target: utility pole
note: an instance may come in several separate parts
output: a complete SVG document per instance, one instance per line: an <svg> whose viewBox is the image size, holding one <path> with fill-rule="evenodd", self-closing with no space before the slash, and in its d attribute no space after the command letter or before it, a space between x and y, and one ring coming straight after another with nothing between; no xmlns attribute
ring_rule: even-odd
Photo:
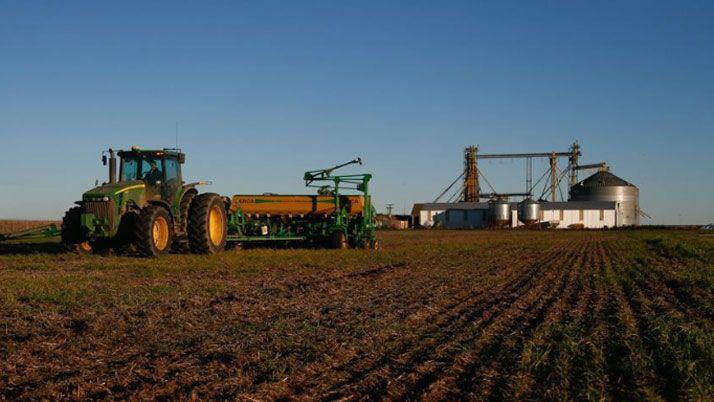
<svg viewBox="0 0 714 402"><path fill-rule="evenodd" d="M394 205L393 203L388 203L386 207L387 209L387 213L390 218L392 216L392 212Z"/></svg>

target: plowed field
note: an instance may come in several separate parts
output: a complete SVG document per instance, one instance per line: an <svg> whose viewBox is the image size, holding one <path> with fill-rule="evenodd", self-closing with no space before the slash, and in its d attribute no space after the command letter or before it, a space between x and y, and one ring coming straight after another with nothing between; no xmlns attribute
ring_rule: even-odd
<svg viewBox="0 0 714 402"><path fill-rule="evenodd" d="M171 255L156 260L63 254L46 244L35 254L26 246L6 247L0 259L0 399L175 398L348 400L565 399L713 399L714 391L714 238L694 231L641 231L598 232L422 231L381 233L382 251L262 249L236 250L213 256Z"/></svg>

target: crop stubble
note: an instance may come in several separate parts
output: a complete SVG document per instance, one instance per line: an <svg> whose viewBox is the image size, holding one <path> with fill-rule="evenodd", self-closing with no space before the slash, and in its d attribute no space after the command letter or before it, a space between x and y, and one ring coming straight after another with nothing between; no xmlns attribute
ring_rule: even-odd
<svg viewBox="0 0 714 402"><path fill-rule="evenodd" d="M695 270L711 270L712 242L693 233L641 232L391 232L382 234L383 251L376 254L314 250L236 250L214 258L172 256L157 262L122 258L58 256L29 255L0 257L0 285L8 291L0 321L0 395L8 398L25 397L115 398L204 397L269 400L285 398L334 400L349 399L556 399L709 398L712 394L712 283ZM696 254L671 257L680 247L695 247ZM662 237L674 243L657 243Z"/></svg>

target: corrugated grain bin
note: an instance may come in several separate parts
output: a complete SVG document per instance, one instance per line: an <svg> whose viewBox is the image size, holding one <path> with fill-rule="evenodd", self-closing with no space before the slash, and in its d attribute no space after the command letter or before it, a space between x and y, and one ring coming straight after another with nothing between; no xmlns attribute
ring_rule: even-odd
<svg viewBox="0 0 714 402"><path fill-rule="evenodd" d="M639 225L640 221L639 198L639 189L632 184L622 179L607 171L602 171L594 174L573 186L570 193L570 201L613 201L617 203L617 207L616 226L628 226Z"/></svg>
<svg viewBox="0 0 714 402"><path fill-rule="evenodd" d="M510 205L507 200L501 199L496 199L489 201L489 222L492 227L504 227L509 226L510 221L511 217L511 210Z"/></svg>
<svg viewBox="0 0 714 402"><path fill-rule="evenodd" d="M528 198L518 204L518 220L527 225L531 225L538 222L540 219L540 204L532 199Z"/></svg>

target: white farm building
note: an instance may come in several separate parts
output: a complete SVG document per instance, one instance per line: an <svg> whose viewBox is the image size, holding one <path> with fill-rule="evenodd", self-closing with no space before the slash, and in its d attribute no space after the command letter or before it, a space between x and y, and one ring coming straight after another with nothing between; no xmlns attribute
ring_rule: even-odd
<svg viewBox="0 0 714 402"><path fill-rule="evenodd" d="M560 228L579 227L598 229L623 226L625 212L619 203L615 201L569 201L567 202L540 202L538 221L542 223L547 223L552 227ZM486 228L489 224L489 202L460 202L458 203L433 203L415 204L412 211L415 227L440 227L454 229L469 229ZM518 220L518 202L510 202L510 220L508 226L513 227L524 225Z"/></svg>

